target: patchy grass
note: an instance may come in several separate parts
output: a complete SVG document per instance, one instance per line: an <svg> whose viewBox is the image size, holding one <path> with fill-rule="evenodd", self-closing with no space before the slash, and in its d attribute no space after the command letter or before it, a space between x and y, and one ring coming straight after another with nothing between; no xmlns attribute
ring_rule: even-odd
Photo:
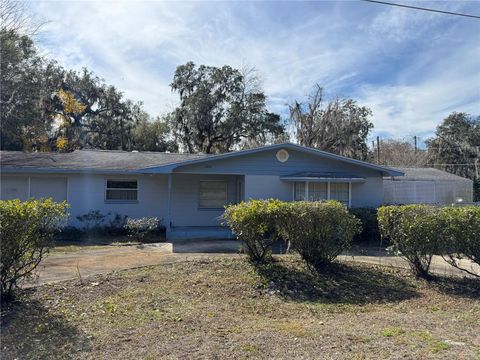
<svg viewBox="0 0 480 360"><path fill-rule="evenodd" d="M123 235L114 236L112 235L94 235L82 234L77 237L64 238L60 237L56 240L54 246L50 251L51 254L58 254L75 253L82 250L89 250L110 249L113 247L136 246L142 243L133 241L130 237ZM160 242L164 242L165 238L164 234L160 234L152 236L145 241L145 243Z"/></svg>
<svg viewBox="0 0 480 360"><path fill-rule="evenodd" d="M475 358L479 353L478 324L480 320L480 286L478 281L453 278L436 278L429 282L414 280L406 271L356 263L336 265L327 273L313 274L295 257L282 256L273 264L255 268L243 258L216 258L172 263L89 278L88 282L71 281L22 291L16 301L2 308L2 358L38 359L43 358L85 358L89 359L138 358L148 359L163 358L337 358L341 359L414 358Z"/></svg>

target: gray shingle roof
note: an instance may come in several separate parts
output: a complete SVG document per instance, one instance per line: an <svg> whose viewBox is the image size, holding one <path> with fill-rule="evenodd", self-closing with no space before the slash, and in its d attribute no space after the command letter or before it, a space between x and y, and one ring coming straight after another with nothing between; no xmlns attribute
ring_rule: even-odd
<svg viewBox="0 0 480 360"><path fill-rule="evenodd" d="M187 160L198 159L209 155L201 154L189 154L173 153L151 152L138 152L95 150L77 150L70 153L36 152L8 151L0 151L0 163L2 169L60 169L91 170L139 170L148 167L165 165Z"/></svg>
<svg viewBox="0 0 480 360"><path fill-rule="evenodd" d="M410 168L394 168L400 171L405 173L405 176L401 176L395 177L395 180L438 180L461 181L472 181L470 180L438 169L432 168ZM384 177L384 179L390 179L390 177Z"/></svg>

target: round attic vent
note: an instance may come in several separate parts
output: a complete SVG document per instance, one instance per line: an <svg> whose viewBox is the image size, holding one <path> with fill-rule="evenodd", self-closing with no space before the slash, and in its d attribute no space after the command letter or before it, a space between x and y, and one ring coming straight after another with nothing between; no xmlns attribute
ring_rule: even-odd
<svg viewBox="0 0 480 360"><path fill-rule="evenodd" d="M286 150L282 149L276 153L276 157L278 161L282 162L286 162L287 161L289 157L289 153Z"/></svg>

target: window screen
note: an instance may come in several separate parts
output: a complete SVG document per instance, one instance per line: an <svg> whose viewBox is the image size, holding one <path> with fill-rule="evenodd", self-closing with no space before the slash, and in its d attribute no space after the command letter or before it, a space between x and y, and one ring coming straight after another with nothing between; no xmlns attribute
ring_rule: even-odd
<svg viewBox="0 0 480 360"><path fill-rule="evenodd" d="M304 201L305 199L305 182L295 182L294 185L294 200L297 201Z"/></svg>
<svg viewBox="0 0 480 360"><path fill-rule="evenodd" d="M138 200L138 185L137 180L107 180L106 193L106 200L120 200L133 201Z"/></svg>
<svg viewBox="0 0 480 360"><path fill-rule="evenodd" d="M349 184L347 183L330 183L330 199L332 200L336 200L348 206L349 200Z"/></svg>
<svg viewBox="0 0 480 360"><path fill-rule="evenodd" d="M224 207L227 203L227 183L224 181L200 181L199 190L199 208L210 208L219 209Z"/></svg>
<svg viewBox="0 0 480 360"><path fill-rule="evenodd" d="M328 196L327 191L327 183L309 183L309 192L308 190L309 196L309 201L317 201L326 200Z"/></svg>

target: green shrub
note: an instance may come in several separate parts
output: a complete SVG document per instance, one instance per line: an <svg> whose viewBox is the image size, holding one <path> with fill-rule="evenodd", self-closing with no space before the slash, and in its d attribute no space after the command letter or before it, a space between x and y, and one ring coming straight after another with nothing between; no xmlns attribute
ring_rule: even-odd
<svg viewBox="0 0 480 360"><path fill-rule="evenodd" d="M438 243L437 238L440 231L436 208L426 205L405 205L401 206L383 206L378 209L378 218L380 233L383 238L387 238L392 242L394 250L407 260L412 270L416 276L424 277L428 277L428 272L433 254L438 251Z"/></svg>
<svg viewBox="0 0 480 360"><path fill-rule="evenodd" d="M126 222L124 227L127 232L128 236L134 240L139 242L143 242L146 237L152 234L158 230L160 222L158 218L154 217L143 217L141 218L127 218Z"/></svg>
<svg viewBox="0 0 480 360"><path fill-rule="evenodd" d="M340 203L335 201L328 201L326 202L301 202L283 203L279 210L281 213L278 228L279 233L282 237L290 242L293 249L298 252L307 264L317 270L319 270L332 262L339 254L350 246L353 236L359 233L360 229L360 221L348 212L347 208Z"/></svg>
<svg viewBox="0 0 480 360"><path fill-rule="evenodd" d="M98 235L104 232L103 229L106 218L110 216L110 213L104 214L97 210L91 210L87 213L82 215L76 216L77 220L82 223L81 230L88 234L93 235Z"/></svg>
<svg viewBox="0 0 480 360"><path fill-rule="evenodd" d="M273 243L277 238L276 232L278 209L283 203L277 200L250 200L250 201L228 206L224 213L223 218L225 222L236 236L238 240L242 241L244 250L251 260L258 263L265 262L271 259L271 247Z"/></svg>
<svg viewBox="0 0 480 360"><path fill-rule="evenodd" d="M0 229L1 235L0 288L2 297L8 297L21 280L29 277L41 261L46 255L53 244L53 238L63 225L68 215L67 210L68 206L67 202L56 203L49 199L23 201L17 200L0 201Z"/></svg>
<svg viewBox="0 0 480 360"><path fill-rule="evenodd" d="M480 207L476 206L467 206L465 207L447 207L440 209L437 218L440 223L441 250L444 258L449 264L472 275L479 276L479 275L462 266L458 260L464 258L468 259L480 266Z"/></svg>
<svg viewBox="0 0 480 360"><path fill-rule="evenodd" d="M353 243L372 244L379 244L381 239L380 232L379 233L377 214L377 209L373 208L352 208L348 211L361 221L361 231L353 237Z"/></svg>

